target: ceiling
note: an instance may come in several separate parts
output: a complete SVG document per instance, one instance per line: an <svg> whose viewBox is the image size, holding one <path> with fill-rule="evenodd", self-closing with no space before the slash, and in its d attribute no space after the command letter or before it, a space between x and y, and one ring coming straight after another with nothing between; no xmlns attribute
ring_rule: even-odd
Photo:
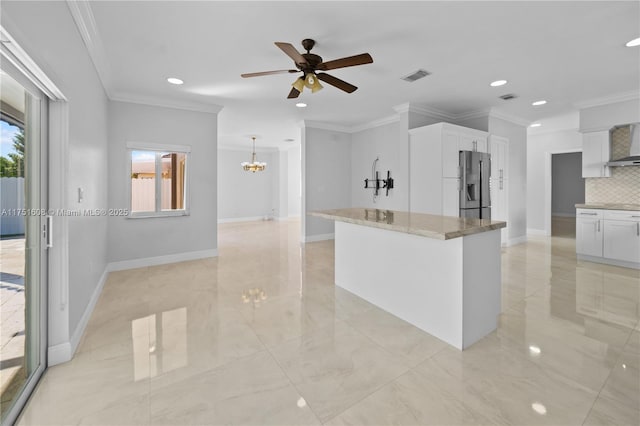
<svg viewBox="0 0 640 426"><path fill-rule="evenodd" d="M640 10L638 1L502 2L397 2L331 2L232 2L200 1L128 2L92 1L91 5L104 59L101 75L109 75L107 91L115 97L150 97L220 105L225 107L219 115L219 145L250 145L250 135L258 135L258 146L287 147L287 137L300 141L299 121L310 120L351 127L394 115L393 106L409 103L437 110L452 116L490 108L530 122L576 110L575 104L594 99L640 92L640 48L627 48L623 44L640 35ZM242 79L240 73L292 68L293 63L273 42L290 42L302 51L300 40L311 37L317 42L313 52L327 60L369 52L375 63L330 72L360 88L350 95L328 85L316 94L305 91L298 100L285 99L297 74L288 74ZM412 84L399 79L422 67L433 74ZM166 77L178 77L186 81L183 86L168 85ZM489 82L505 78L509 84L494 89ZM507 102L497 97L509 92L519 97ZM545 106L533 107L531 102L541 99L549 101ZM295 108L296 101L307 102L307 109Z"/></svg>

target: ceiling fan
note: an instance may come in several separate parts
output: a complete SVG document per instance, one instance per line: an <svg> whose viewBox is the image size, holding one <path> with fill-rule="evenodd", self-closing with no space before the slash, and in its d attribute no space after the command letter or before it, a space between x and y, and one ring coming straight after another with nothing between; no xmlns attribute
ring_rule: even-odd
<svg viewBox="0 0 640 426"><path fill-rule="evenodd" d="M346 92L351 93L358 89L353 85L324 72L318 72L372 63L373 61L372 57L367 53L352 56L325 62L320 56L310 53L316 42L311 39L304 39L301 44L307 53L299 53L291 43L275 42L278 47L293 60L297 69L280 70L261 72L241 74L242 78L288 73L293 73L302 72L303 76L299 77L292 85L293 86L287 98L297 98L306 86L314 93L324 87L317 81L320 80Z"/></svg>

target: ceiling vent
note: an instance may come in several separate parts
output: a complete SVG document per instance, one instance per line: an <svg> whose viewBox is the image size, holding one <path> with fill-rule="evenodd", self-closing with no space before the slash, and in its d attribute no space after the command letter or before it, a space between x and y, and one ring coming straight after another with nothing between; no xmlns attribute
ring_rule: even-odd
<svg viewBox="0 0 640 426"><path fill-rule="evenodd" d="M505 94L498 97L506 101L509 100L511 100L517 98L517 95L513 94Z"/></svg>
<svg viewBox="0 0 640 426"><path fill-rule="evenodd" d="M408 75L401 78L403 80L409 82L414 82L431 74L427 71L423 69L420 69Z"/></svg>

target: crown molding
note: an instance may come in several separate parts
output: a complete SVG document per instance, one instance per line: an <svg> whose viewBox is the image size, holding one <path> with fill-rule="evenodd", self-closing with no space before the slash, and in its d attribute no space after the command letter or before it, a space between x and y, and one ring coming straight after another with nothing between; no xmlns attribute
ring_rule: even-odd
<svg viewBox="0 0 640 426"><path fill-rule="evenodd" d="M592 99L580 102L577 102L573 104L576 108L581 109L589 108L593 107L606 105L616 103L640 99L640 93L637 91L629 91L597 98Z"/></svg>
<svg viewBox="0 0 640 426"><path fill-rule="evenodd" d="M304 120L300 123L302 128L312 128L324 130L334 131L346 133L352 133L351 127L345 126L329 123L309 120Z"/></svg>
<svg viewBox="0 0 640 426"><path fill-rule="evenodd" d="M491 108L489 116L495 118L510 122L522 126L527 127L532 121L513 115L499 111L498 111L493 108Z"/></svg>
<svg viewBox="0 0 640 426"><path fill-rule="evenodd" d="M456 116L443 111L436 108L423 106L419 106L414 104L408 103L397 105L392 108L399 114L411 112L420 114L424 115L440 120L449 121L454 120Z"/></svg>
<svg viewBox="0 0 640 426"><path fill-rule="evenodd" d="M135 95L128 93L117 93L110 97L111 101L130 103L153 106L178 109L190 111L209 113L218 114L223 108L223 106L182 100L161 98L144 95Z"/></svg>
<svg viewBox="0 0 640 426"><path fill-rule="evenodd" d="M482 108L484 109L474 110L456 115L454 119L458 121L473 119L480 118L488 118L491 114L491 108Z"/></svg>
<svg viewBox="0 0 640 426"><path fill-rule="evenodd" d="M350 131L352 133L357 133L362 131L389 124L399 122L400 118L398 114L393 115L389 116L378 119L365 123L358 125L351 126Z"/></svg>
<svg viewBox="0 0 640 426"><path fill-rule="evenodd" d="M83 40L104 89L108 97L111 98L113 93L111 70L95 20L89 1L85 0L67 0L67 4L77 28Z"/></svg>

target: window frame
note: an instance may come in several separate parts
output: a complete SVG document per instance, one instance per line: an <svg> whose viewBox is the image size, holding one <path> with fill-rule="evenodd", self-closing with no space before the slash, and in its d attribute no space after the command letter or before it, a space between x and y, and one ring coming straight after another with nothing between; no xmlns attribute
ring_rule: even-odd
<svg viewBox="0 0 640 426"><path fill-rule="evenodd" d="M132 219L166 217L175 217L190 216L190 190L191 146L185 145L161 144L141 142L126 142L127 166L127 193L129 213L127 217ZM135 212L132 209L132 151L149 151L155 153L155 176L162 176L162 168L161 153L176 153L185 154L184 202L184 209L174 210L162 210L161 205L162 179L156 179L155 186L155 211Z"/></svg>

